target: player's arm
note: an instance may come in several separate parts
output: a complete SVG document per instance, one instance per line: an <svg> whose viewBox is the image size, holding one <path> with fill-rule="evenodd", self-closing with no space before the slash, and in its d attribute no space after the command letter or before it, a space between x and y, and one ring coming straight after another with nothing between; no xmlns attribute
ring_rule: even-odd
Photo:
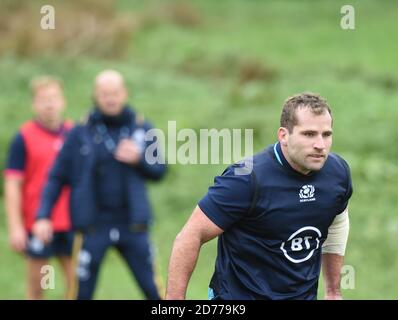
<svg viewBox="0 0 398 320"><path fill-rule="evenodd" d="M195 267L199 254L201 246L206 242L220 235L223 231L206 216L201 209L197 205L188 221L175 239L169 264L167 288L166 293L166 299L178 300L185 299L188 283Z"/></svg>
<svg viewBox="0 0 398 320"><path fill-rule="evenodd" d="M15 175L10 175L5 177L5 204L7 217L8 221L9 239L10 245L12 249L18 252L21 252L25 249L27 241L27 235L26 231L24 227L22 215L22 189L23 177Z"/></svg>
<svg viewBox="0 0 398 320"><path fill-rule="evenodd" d="M343 265L345 252L349 231L349 226L348 207L342 213L336 216L328 231L328 236L322 247L322 267L325 285L325 299L331 300L342 299L340 287L341 273L341 269Z"/></svg>
<svg viewBox="0 0 398 320"><path fill-rule="evenodd" d="M217 176L214 181L214 185L210 187L207 193L199 202L187 223L177 237L174 244L169 265L169 275L166 299L185 299L188 282L195 267L201 246L206 242L218 236L247 215L254 201L254 188L255 184L250 171L245 174L236 174L236 169L245 169L245 163L230 166L225 170L221 176ZM238 170L241 173L245 170Z"/></svg>
<svg viewBox="0 0 398 320"><path fill-rule="evenodd" d="M18 252L21 252L25 249L27 241L27 233L24 226L22 208L22 191L24 171L25 161L25 145L21 134L18 133L10 145L8 156L6 169L4 173L5 175L5 183L4 187L5 195L5 207L6 211L9 235L9 242L12 249Z"/></svg>

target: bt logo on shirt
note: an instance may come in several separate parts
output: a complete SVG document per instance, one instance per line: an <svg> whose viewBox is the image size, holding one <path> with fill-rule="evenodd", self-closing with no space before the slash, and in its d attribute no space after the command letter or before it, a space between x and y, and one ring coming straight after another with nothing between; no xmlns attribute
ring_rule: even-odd
<svg viewBox="0 0 398 320"><path fill-rule="evenodd" d="M307 226L300 229L295 232L289 237L287 241L282 242L280 249L288 260L294 263L300 263L305 261L309 259L313 256L315 250L319 248L320 239L322 235L319 229L315 227L311 226Z"/></svg>

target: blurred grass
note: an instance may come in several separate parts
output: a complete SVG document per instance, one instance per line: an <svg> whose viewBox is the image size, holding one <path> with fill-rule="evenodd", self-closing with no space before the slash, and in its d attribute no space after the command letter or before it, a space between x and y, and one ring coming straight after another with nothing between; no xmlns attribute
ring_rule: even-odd
<svg viewBox="0 0 398 320"><path fill-rule="evenodd" d="M43 46L35 54L4 51L0 59L0 162L4 163L9 140L22 122L30 116L28 84L31 77L44 73L56 74L64 79L68 104L67 116L77 120L89 108L93 77L103 68L116 68L125 75L130 92L130 101L160 128L167 131L167 121L176 120L178 128L254 128L256 152L275 141L281 105L287 96L305 90L317 91L327 98L333 108L334 122L334 151L342 155L351 165L355 192L351 202L351 232L345 263L354 266L356 274L355 289L342 292L348 299L394 299L398 297L397 276L398 264L395 244L398 232L398 218L396 206L398 195L398 149L394 143L398 135L395 123L398 116L398 77L396 73L398 43L391 38L397 27L398 4L394 1L350 1L356 10L356 31L340 30L340 11L343 1L282 1L238 0L224 1L199 0L189 1L114 1L115 12L106 13L115 19L120 15L137 18L122 40L123 56L112 50L96 51L95 47L73 54L64 48L59 51ZM153 239L157 249L160 272L165 280L172 242L198 200L206 191L214 176L222 171L224 165L172 165L165 181L149 188L157 218L153 228ZM126 268L114 251L110 251L103 268L96 298L105 299L138 299L142 297ZM20 299L24 297L23 266L22 259L8 250L3 207L0 213L0 299ZM214 267L216 241L204 246L189 288L188 298L206 299L208 283ZM58 274L56 290L49 292L50 298L62 298L62 283ZM73 22L59 21L54 36L61 37L58 32L73 27ZM95 8L86 0L84 7L95 14ZM61 2L53 1L54 8L62 8ZM34 0L37 9L42 2ZM78 8L73 6L70 15ZM105 43L105 50L111 46Z"/></svg>

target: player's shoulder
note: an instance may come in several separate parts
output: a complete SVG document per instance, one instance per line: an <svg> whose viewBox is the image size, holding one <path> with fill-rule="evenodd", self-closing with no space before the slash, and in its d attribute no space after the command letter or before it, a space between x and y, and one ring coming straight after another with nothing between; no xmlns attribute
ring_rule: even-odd
<svg viewBox="0 0 398 320"><path fill-rule="evenodd" d="M72 135L73 135L82 134L80 133L84 130L83 129L86 125L83 123L77 123L71 127L69 131L69 136Z"/></svg>
<svg viewBox="0 0 398 320"><path fill-rule="evenodd" d="M347 162L344 158L339 155L335 153L330 153L326 162L325 166L325 170L330 174L337 177L342 176L346 178L350 176L350 170L349 166Z"/></svg>
<svg viewBox="0 0 398 320"><path fill-rule="evenodd" d="M269 145L271 146L268 146L253 156L253 161L255 165L262 165L271 163L274 161L273 156L273 149L274 145Z"/></svg>
<svg viewBox="0 0 398 320"><path fill-rule="evenodd" d="M10 141L10 151L15 152L23 151L25 148L25 141L23 136L20 130L18 130L14 135Z"/></svg>
<svg viewBox="0 0 398 320"><path fill-rule="evenodd" d="M339 155L335 153L330 153L328 157L328 161L333 167L340 168L349 169L349 166L347 162L344 158Z"/></svg>
<svg viewBox="0 0 398 320"><path fill-rule="evenodd" d="M37 129L37 126L34 120L28 120L21 124L21 125L18 132L22 134L23 135Z"/></svg>
<svg viewBox="0 0 398 320"><path fill-rule="evenodd" d="M261 175L262 172L266 172L270 169L272 169L273 161L272 155L271 150L272 152L272 145L255 154L251 156L246 157L239 161L233 164L223 172L226 173L232 174L248 178L253 175Z"/></svg>
<svg viewBox="0 0 398 320"><path fill-rule="evenodd" d="M257 153L253 156L253 170L258 174L262 173L262 172L267 174L268 176L270 172L273 172L275 167L276 161L274 157L273 145L270 145L261 151Z"/></svg>
<svg viewBox="0 0 398 320"><path fill-rule="evenodd" d="M75 142L83 139L84 133L87 128L87 124L82 122L77 122L79 123L76 123L72 126L70 128L65 134L66 140L69 144L73 144Z"/></svg>

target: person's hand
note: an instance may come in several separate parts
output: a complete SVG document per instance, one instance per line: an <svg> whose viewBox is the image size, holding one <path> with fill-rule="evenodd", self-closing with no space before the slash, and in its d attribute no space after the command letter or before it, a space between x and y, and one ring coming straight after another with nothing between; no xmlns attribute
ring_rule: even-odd
<svg viewBox="0 0 398 320"><path fill-rule="evenodd" d="M10 229L9 238L9 242L10 246L14 251L18 252L22 252L25 250L27 243L27 233L23 226L15 226Z"/></svg>
<svg viewBox="0 0 398 320"><path fill-rule="evenodd" d="M45 244L47 244L52 240L53 234L53 230L51 221L48 219L40 219L34 223L32 230L34 236Z"/></svg>
<svg viewBox="0 0 398 320"><path fill-rule="evenodd" d="M132 140L130 139L124 139L119 142L114 155L117 160L124 163L134 165L132 164L136 164L140 161L141 157L141 151L137 144Z"/></svg>

